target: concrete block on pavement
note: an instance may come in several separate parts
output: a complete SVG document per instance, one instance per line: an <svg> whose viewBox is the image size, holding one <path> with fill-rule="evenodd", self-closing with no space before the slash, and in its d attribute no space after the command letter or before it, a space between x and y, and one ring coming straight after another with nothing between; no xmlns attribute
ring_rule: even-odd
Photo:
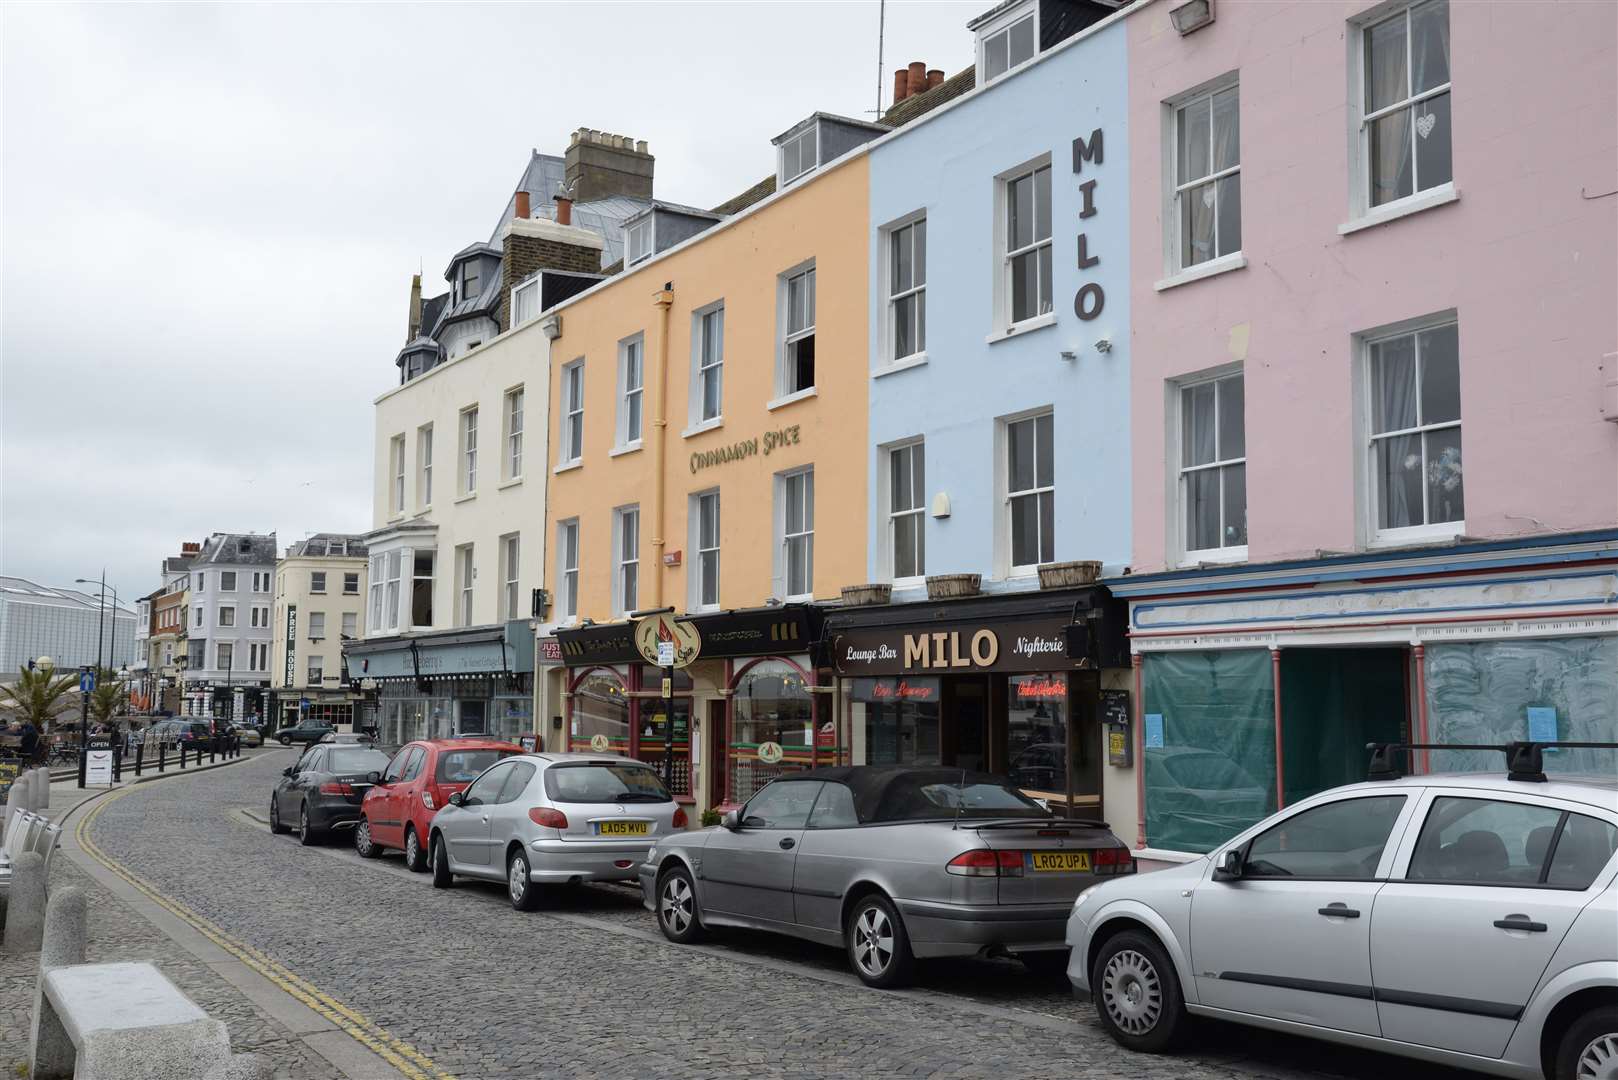
<svg viewBox="0 0 1618 1080"><path fill-rule="evenodd" d="M31 1058L31 1077L72 1076L76 1053L71 1040L55 1011L44 1007L44 976L51 968L85 963L87 936L87 896L78 886L67 886L49 896L32 1019Z"/></svg>
<svg viewBox="0 0 1618 1080"><path fill-rule="evenodd" d="M26 851L15 858L12 870L3 936L0 946L6 953L16 954L40 951L42 942L46 910L45 858L36 852Z"/></svg>
<svg viewBox="0 0 1618 1080"><path fill-rule="evenodd" d="M109 963L56 967L42 973L43 1009L60 1024L75 1052L70 1071L49 1074L79 1080L202 1080L230 1061L228 1030L223 1022L212 1019L150 963ZM35 1071L35 1080L49 1075Z"/></svg>
<svg viewBox="0 0 1618 1080"><path fill-rule="evenodd" d="M274 1072L273 1065L269 1059L258 1054L248 1053L234 1055L225 1063L216 1067L205 1076L204 1080L273 1080Z"/></svg>

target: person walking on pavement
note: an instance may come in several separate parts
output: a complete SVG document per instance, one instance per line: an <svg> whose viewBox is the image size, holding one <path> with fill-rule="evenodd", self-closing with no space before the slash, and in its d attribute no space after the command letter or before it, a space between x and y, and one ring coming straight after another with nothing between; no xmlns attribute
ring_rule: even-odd
<svg viewBox="0 0 1618 1080"><path fill-rule="evenodd" d="M23 760L31 764L38 764L37 758L39 754L40 744L39 732L30 719L25 719L22 724L20 734L21 740L19 749Z"/></svg>

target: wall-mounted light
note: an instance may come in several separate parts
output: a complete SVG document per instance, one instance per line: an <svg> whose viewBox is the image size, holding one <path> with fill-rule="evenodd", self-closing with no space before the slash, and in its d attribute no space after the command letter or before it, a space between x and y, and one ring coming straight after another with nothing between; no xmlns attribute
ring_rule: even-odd
<svg viewBox="0 0 1618 1080"><path fill-rule="evenodd" d="M1170 17L1176 31L1183 36L1214 22L1213 0L1189 0L1191 1L1170 10Z"/></svg>
<svg viewBox="0 0 1618 1080"><path fill-rule="evenodd" d="M938 492L933 498L931 504L931 516L935 518L948 518L951 513L951 501L949 495L945 492Z"/></svg>
<svg viewBox="0 0 1618 1080"><path fill-rule="evenodd" d="M1112 344L1109 338L1101 338L1095 342L1095 348L1097 352L1105 354L1111 352Z"/></svg>

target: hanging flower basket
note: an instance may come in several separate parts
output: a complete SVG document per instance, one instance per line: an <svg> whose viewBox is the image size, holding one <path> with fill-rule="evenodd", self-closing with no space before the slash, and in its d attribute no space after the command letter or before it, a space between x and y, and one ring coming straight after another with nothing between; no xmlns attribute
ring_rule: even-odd
<svg viewBox="0 0 1618 1080"><path fill-rule="evenodd" d="M1040 565L1038 569L1041 589L1056 589L1093 584L1099 577L1102 564L1098 561L1070 561Z"/></svg>
<svg viewBox="0 0 1618 1080"><path fill-rule="evenodd" d="M886 604L890 602L892 587L891 583L869 583L865 584L843 587L840 592L845 606L866 606Z"/></svg>
<svg viewBox="0 0 1618 1080"><path fill-rule="evenodd" d="M927 594L930 600L949 599L976 595L980 592L981 574L946 574L926 577Z"/></svg>

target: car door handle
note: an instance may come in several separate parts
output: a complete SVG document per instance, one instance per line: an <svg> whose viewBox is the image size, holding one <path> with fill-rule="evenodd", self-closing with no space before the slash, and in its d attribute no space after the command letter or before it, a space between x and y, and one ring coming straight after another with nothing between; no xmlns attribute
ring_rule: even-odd
<svg viewBox="0 0 1618 1080"><path fill-rule="evenodd" d="M481 823L488 823L489 819L486 815L481 815Z"/></svg>
<svg viewBox="0 0 1618 1080"><path fill-rule="evenodd" d="M781 849L788 850L795 846L795 840L790 837L784 837L779 840L779 846Z"/></svg>
<svg viewBox="0 0 1618 1080"><path fill-rule="evenodd" d="M1359 910L1349 908L1341 902L1335 902L1328 906L1317 909L1318 914L1327 917L1350 919L1356 919L1360 917Z"/></svg>
<svg viewBox="0 0 1618 1080"><path fill-rule="evenodd" d="M1523 931L1533 933L1542 933L1548 931L1548 926L1544 923L1532 921L1528 916L1520 914L1512 914L1503 919L1493 921L1493 927L1505 930Z"/></svg>

